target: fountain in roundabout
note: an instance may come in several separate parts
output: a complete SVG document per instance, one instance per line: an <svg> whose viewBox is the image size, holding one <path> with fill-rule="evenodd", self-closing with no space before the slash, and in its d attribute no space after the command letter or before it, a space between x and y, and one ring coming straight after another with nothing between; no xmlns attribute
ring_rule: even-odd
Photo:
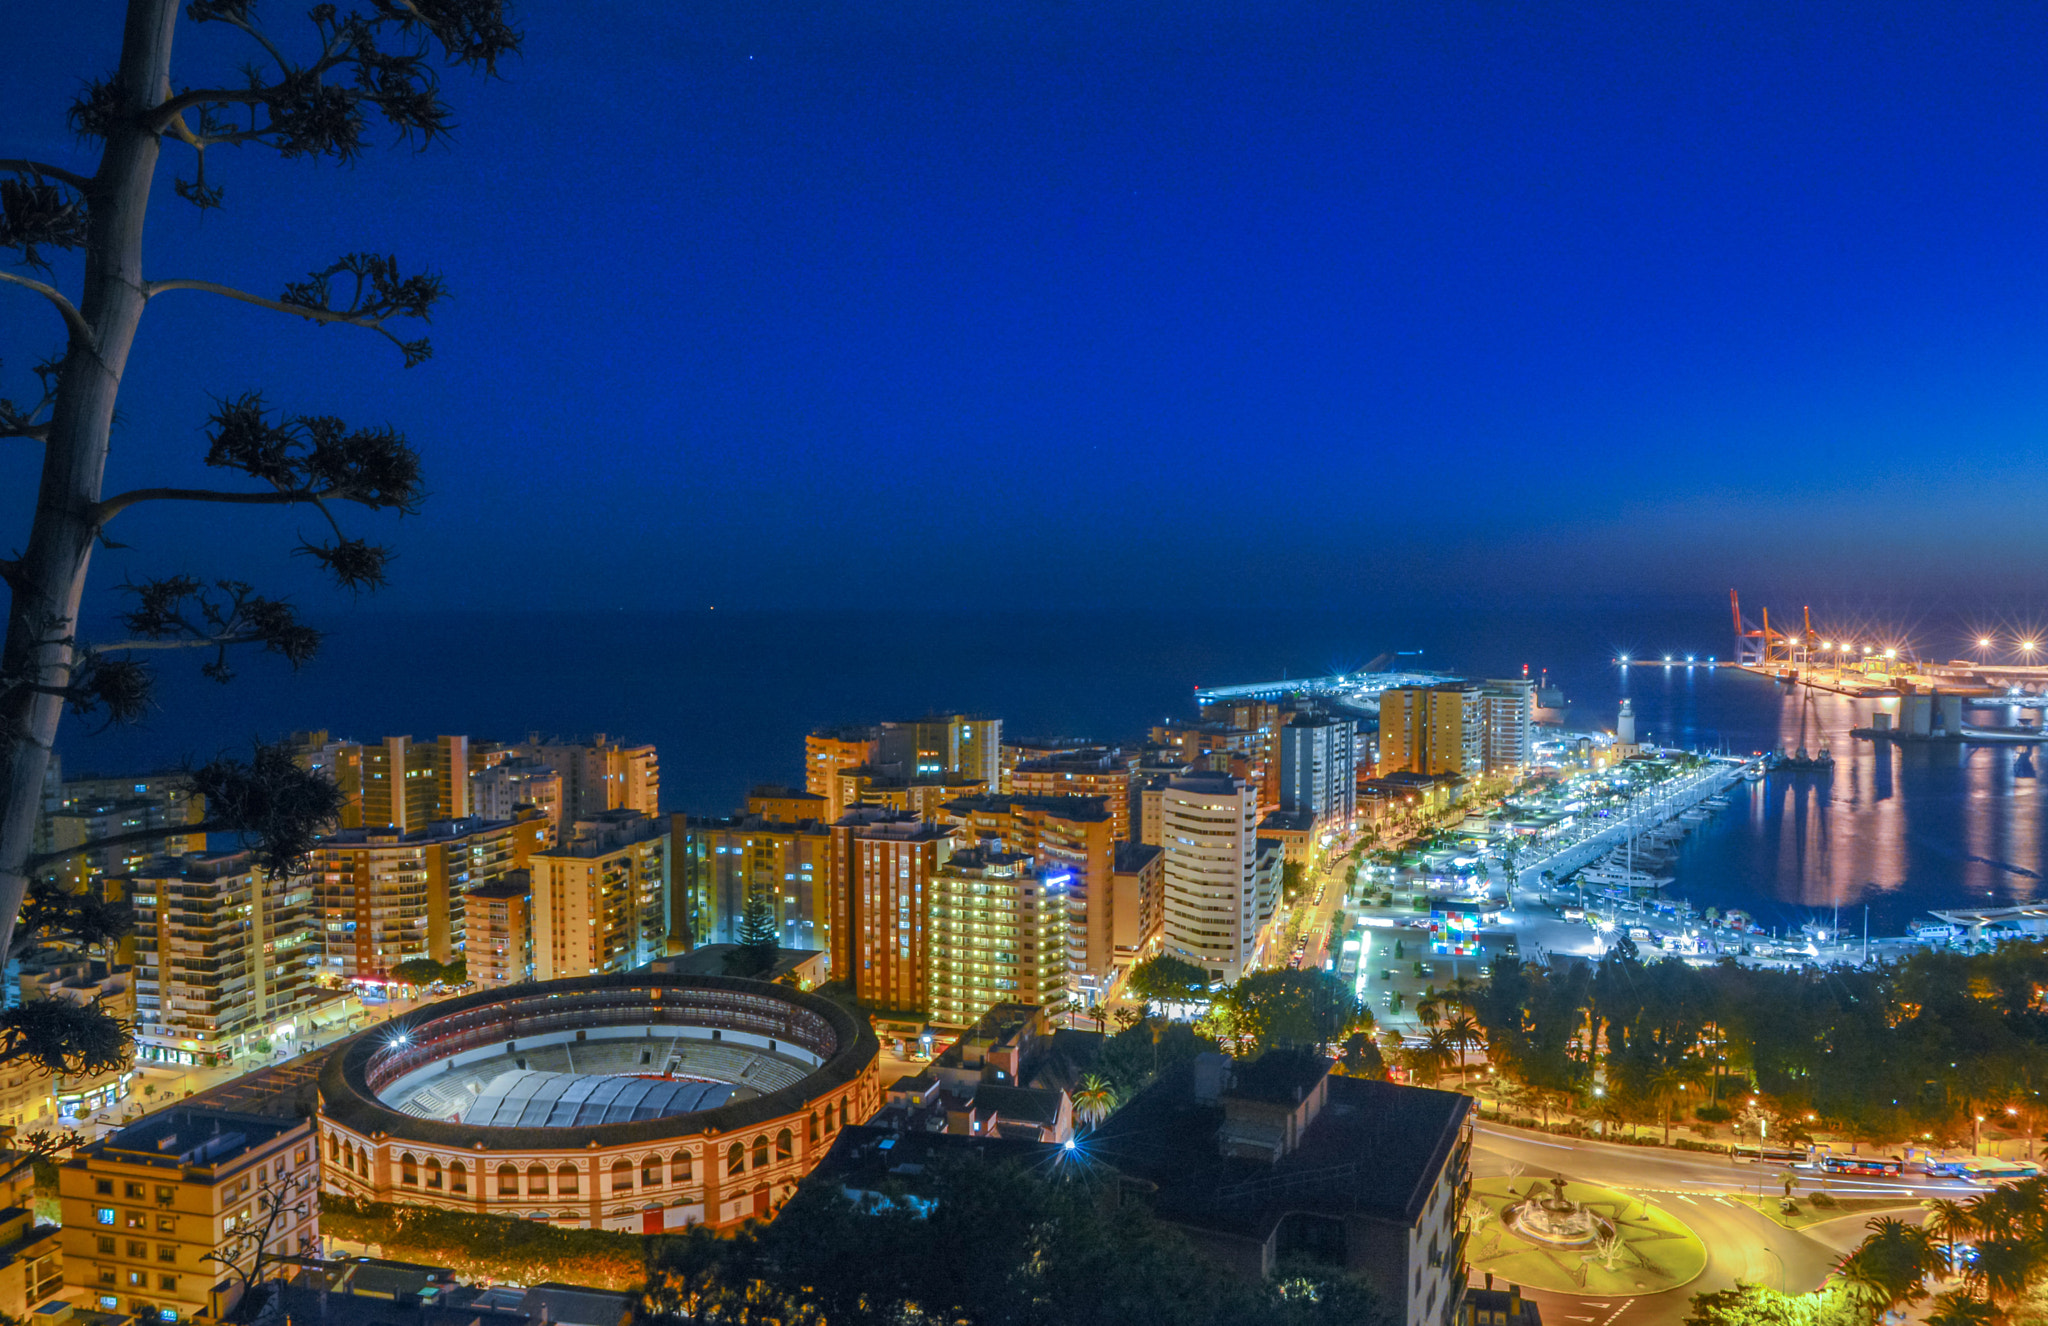
<svg viewBox="0 0 2048 1326"><path fill-rule="evenodd" d="M1544 1194L1534 1191L1527 1197L1507 1207L1502 1213L1503 1223L1523 1238L1545 1246L1563 1248L1586 1246L1615 1232L1613 1223L1565 1196L1566 1180L1558 1176L1551 1181L1552 1193Z"/></svg>

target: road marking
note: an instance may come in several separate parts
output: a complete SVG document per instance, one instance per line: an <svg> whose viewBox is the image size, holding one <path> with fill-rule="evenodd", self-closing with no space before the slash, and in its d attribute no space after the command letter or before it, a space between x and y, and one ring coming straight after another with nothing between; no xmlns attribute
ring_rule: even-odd
<svg viewBox="0 0 2048 1326"><path fill-rule="evenodd" d="M1678 1195L1680 1199L1692 1204L1699 1204L1693 1196L1681 1192Z"/></svg>

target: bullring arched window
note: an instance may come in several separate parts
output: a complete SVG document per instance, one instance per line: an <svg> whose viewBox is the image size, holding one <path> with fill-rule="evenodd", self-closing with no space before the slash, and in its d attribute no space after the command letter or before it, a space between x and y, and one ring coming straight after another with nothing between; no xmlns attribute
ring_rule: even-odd
<svg viewBox="0 0 2048 1326"><path fill-rule="evenodd" d="M443 1170L441 1162L436 1158L429 1157L425 1166L426 1181L425 1186L430 1189L439 1190L443 1188Z"/></svg>
<svg viewBox="0 0 2048 1326"><path fill-rule="evenodd" d="M416 1157L410 1151L401 1154L401 1184L408 1186L418 1186L419 1182L418 1166Z"/></svg>
<svg viewBox="0 0 2048 1326"><path fill-rule="evenodd" d="M459 1160L450 1163L449 1171L450 1191L454 1193L467 1194L467 1176L465 1164Z"/></svg>
<svg viewBox="0 0 2048 1326"><path fill-rule="evenodd" d="M741 1175L745 1169L745 1149L741 1143L735 1142L729 1146L726 1155L726 1169L728 1176Z"/></svg>
<svg viewBox="0 0 2048 1326"><path fill-rule="evenodd" d="M794 1154L793 1135L789 1129L785 1128L778 1133L775 1144L776 1156L778 1160L787 1160L792 1159Z"/></svg>
<svg viewBox="0 0 2048 1326"><path fill-rule="evenodd" d="M672 1181L680 1183L692 1181L693 1176L692 1155L686 1151L680 1151L671 1156Z"/></svg>
<svg viewBox="0 0 2048 1326"><path fill-rule="evenodd" d="M529 1166L527 1174L527 1195L532 1196L544 1196L548 1194L548 1171L546 1165L535 1163Z"/></svg>
<svg viewBox="0 0 2048 1326"><path fill-rule="evenodd" d="M768 1140L764 1135L755 1139L753 1145L753 1166L758 1167L764 1166L768 1163L769 1155L769 1145Z"/></svg>
<svg viewBox="0 0 2048 1326"><path fill-rule="evenodd" d="M649 1188L661 1186L663 1182L662 1161L658 1155L644 1158L641 1163L641 1184Z"/></svg>
<svg viewBox="0 0 2048 1326"><path fill-rule="evenodd" d="M557 1195L573 1195L579 1193L579 1172L575 1166L570 1164L564 1164L558 1167L556 1174Z"/></svg>
<svg viewBox="0 0 2048 1326"><path fill-rule="evenodd" d="M513 1164L505 1163L500 1165L497 1171L497 1188L499 1197L518 1196L519 1172Z"/></svg>
<svg viewBox="0 0 2048 1326"><path fill-rule="evenodd" d="M615 1193L630 1193L634 1187L632 1164L628 1161L621 1160L614 1163L611 1169L611 1191Z"/></svg>

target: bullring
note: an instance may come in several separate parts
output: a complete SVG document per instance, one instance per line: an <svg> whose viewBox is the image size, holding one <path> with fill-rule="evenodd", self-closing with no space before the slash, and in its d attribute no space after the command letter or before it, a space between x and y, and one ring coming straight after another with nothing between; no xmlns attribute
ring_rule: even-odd
<svg viewBox="0 0 2048 1326"><path fill-rule="evenodd" d="M330 1056L319 1078L319 1121L327 1189L359 1200L405 1202L577 1226L652 1233L702 1223L721 1229L773 1213L822 1157L842 1127L866 1120L879 1107L878 1042L865 1020L821 997L779 985L735 978L633 973L513 986L437 1003L360 1034Z"/></svg>

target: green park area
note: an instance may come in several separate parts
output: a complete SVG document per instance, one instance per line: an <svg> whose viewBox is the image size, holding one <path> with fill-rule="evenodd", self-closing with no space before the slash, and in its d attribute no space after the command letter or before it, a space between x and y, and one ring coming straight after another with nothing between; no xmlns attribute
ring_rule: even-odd
<svg viewBox="0 0 2048 1326"><path fill-rule="evenodd" d="M1684 1285L1704 1271L1708 1252L1699 1237L1664 1209L1609 1188L1567 1181L1561 1195L1593 1217L1593 1236L1581 1246L1558 1246L1518 1233L1515 1220L1517 1204L1553 1197L1556 1186L1541 1177L1526 1176L1475 1179L1466 1209L1470 1237L1467 1254L1471 1267L1509 1282L1550 1291L1616 1296L1656 1293Z"/></svg>

